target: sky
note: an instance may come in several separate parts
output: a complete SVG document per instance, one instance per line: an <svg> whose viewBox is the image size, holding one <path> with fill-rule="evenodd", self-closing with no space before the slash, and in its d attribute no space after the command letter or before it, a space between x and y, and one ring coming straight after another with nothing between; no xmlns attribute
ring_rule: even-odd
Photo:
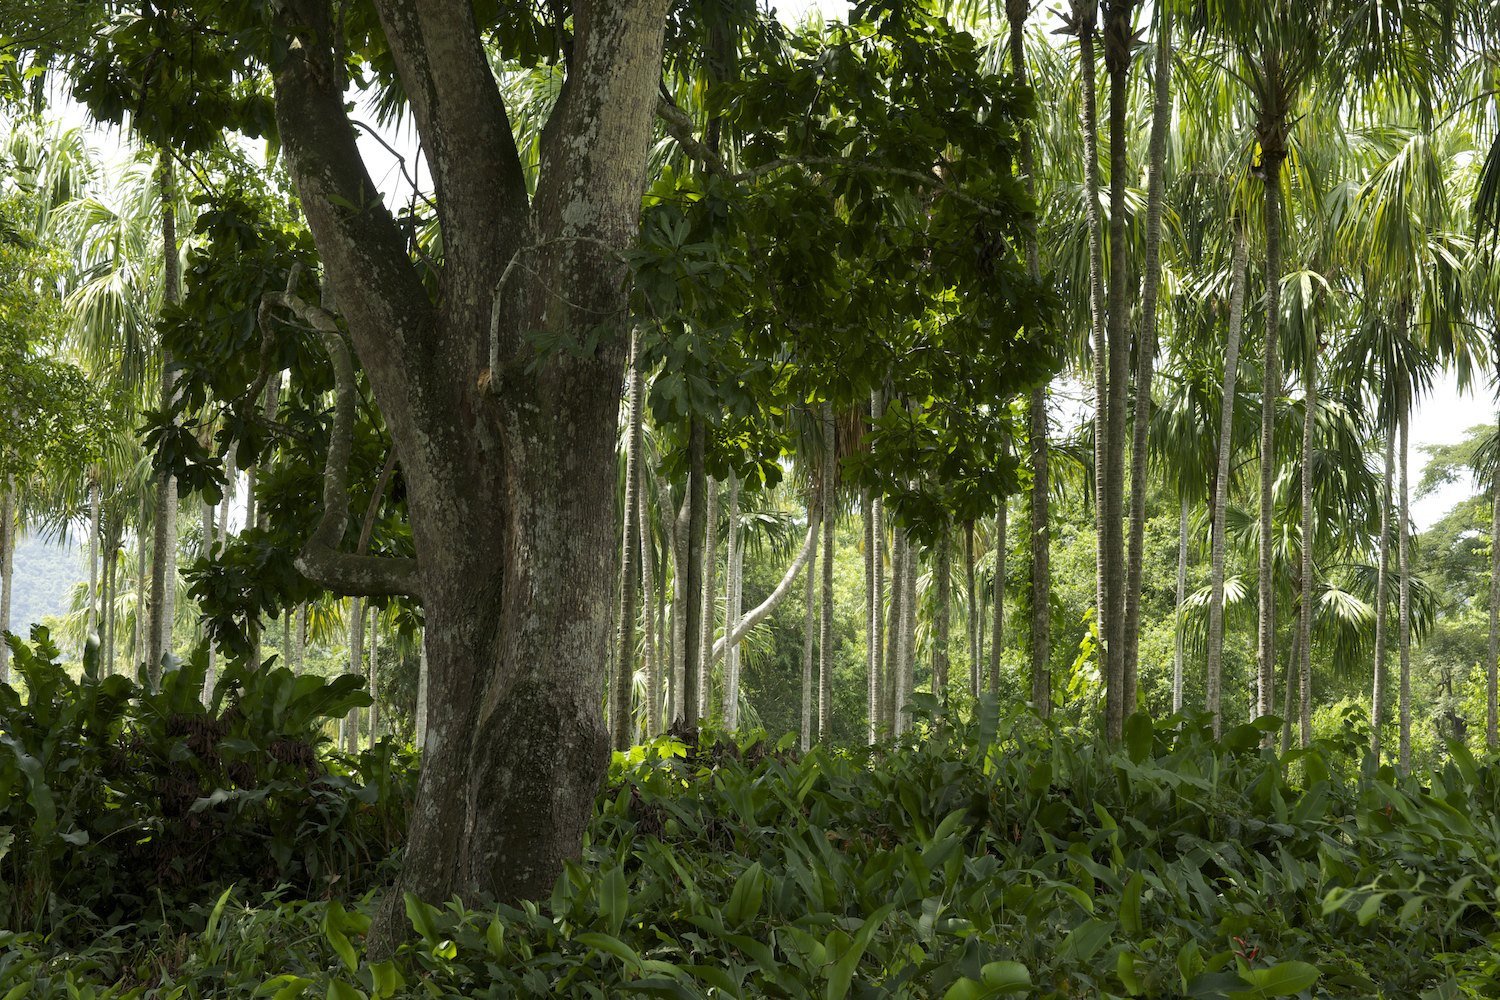
<svg viewBox="0 0 1500 1000"><path fill-rule="evenodd" d="M1493 385L1486 379L1475 391L1461 393L1452 374L1437 379L1430 392L1417 400L1412 414L1410 467L1413 485L1418 482L1427 457L1421 446L1457 443L1475 425L1492 423L1497 419ZM413 174L423 187L431 185L409 124L400 131L384 138L407 159L404 164L382 143L362 132L359 144L373 179L390 200L404 202L410 195L409 175ZM1472 483L1452 483L1413 503L1411 516L1419 529L1425 530L1442 517L1453 505L1472 494ZM846 18L850 4L845 0L762 0L763 4L773 6L784 21L795 22L811 10L830 18ZM84 111L58 94L62 120L68 124L90 127L93 144L108 158L126 155L117 130L88 126ZM1056 389L1062 421L1069 422L1081 419L1087 394L1060 384ZM373 123L373 114L366 112L361 120Z"/></svg>

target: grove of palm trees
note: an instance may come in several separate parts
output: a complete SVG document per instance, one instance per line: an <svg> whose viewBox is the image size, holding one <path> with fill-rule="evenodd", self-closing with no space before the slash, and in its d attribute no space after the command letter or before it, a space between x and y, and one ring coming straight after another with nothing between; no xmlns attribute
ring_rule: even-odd
<svg viewBox="0 0 1500 1000"><path fill-rule="evenodd" d="M1494 997L1500 989L1500 414L1500 7L1485 0L1067 0L1059 5L863 0L829 15L731 0L422 1L0 0L0 749L0 997L222 997ZM48 572L12 567L23 541L78 569L66 605L35 616ZM1495 416L1464 427L1453 394L1483 399Z"/></svg>

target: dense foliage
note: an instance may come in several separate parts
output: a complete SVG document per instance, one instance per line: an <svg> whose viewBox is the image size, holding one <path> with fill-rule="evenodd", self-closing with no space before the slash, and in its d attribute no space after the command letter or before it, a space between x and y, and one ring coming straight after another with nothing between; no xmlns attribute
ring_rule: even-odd
<svg viewBox="0 0 1500 1000"><path fill-rule="evenodd" d="M324 722L370 700L358 678L297 677L284 668L225 670L207 704L203 701L206 661L201 655L164 674L159 690L144 689L123 675L98 676L97 645L86 653L84 676L76 680L61 664L46 629L36 627L31 646L11 636L13 667L24 684L25 697L8 684L0 690L0 924L74 940L92 937L102 925L165 921L167 912L230 883L277 887L309 898L356 888L376 880L403 830L414 783L411 760L386 741L352 758L327 752Z"/></svg>
<svg viewBox="0 0 1500 1000"><path fill-rule="evenodd" d="M994 997L1179 996L1192 998L1491 996L1500 985L1494 895L1500 887L1500 770L1459 750L1443 770L1400 780L1390 768L1362 777L1363 719L1351 712L1344 736L1280 756L1260 748L1264 727L1239 726L1215 742L1205 717L1131 720L1124 745L1114 751L1081 734L981 706L978 723L936 718L930 701L920 711L919 738L856 753L821 746L804 756L761 738L688 745L668 738L616 758L579 863L569 866L549 899L479 911L406 902L417 938L389 961L369 961L360 945L372 900L332 891L326 902L297 901L244 865L237 886L180 898L163 920L113 926L94 914L75 918L96 940L74 949L31 933L8 937L0 990L27 984L42 998L115 983L115 996L403 997L662 996ZM378 854L387 843L377 825L323 822L318 844ZM358 813L362 791L333 783L324 797ZM389 816L391 790L382 788L378 813ZM254 839L221 827L242 850Z"/></svg>

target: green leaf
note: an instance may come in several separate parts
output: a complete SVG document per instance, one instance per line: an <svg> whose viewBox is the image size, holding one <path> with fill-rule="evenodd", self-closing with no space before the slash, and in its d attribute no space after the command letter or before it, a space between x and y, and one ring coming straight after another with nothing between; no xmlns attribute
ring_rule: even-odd
<svg viewBox="0 0 1500 1000"><path fill-rule="evenodd" d="M584 932L575 936L576 941L596 950L609 954L619 959L636 972L643 970L640 956L628 945L616 937L595 932Z"/></svg>
<svg viewBox="0 0 1500 1000"><path fill-rule="evenodd" d="M1064 961L1074 961L1085 965L1107 943L1116 926L1115 921L1092 918L1074 928L1065 938L1060 951L1060 958Z"/></svg>
<svg viewBox="0 0 1500 1000"><path fill-rule="evenodd" d="M895 904L888 903L878 909L866 919L854 935L852 942L830 971L825 995L828 1000L842 1000L848 993L855 971L868 946L873 935L885 919L895 909Z"/></svg>
<svg viewBox="0 0 1500 1000"><path fill-rule="evenodd" d="M613 867L601 876L599 890L601 915L604 919L605 932L612 936L618 936L626 918L629 901L624 872L620 867Z"/></svg>
<svg viewBox="0 0 1500 1000"><path fill-rule="evenodd" d="M1292 996L1312 986L1322 974L1316 966L1301 961L1286 961L1266 968L1241 971L1241 976L1253 989L1229 993L1230 1000L1262 1000L1266 998Z"/></svg>
<svg viewBox="0 0 1500 1000"><path fill-rule="evenodd" d="M330 981L325 1000L368 1000L367 994L342 980L335 979Z"/></svg>
<svg viewBox="0 0 1500 1000"><path fill-rule="evenodd" d="M355 971L358 967L358 960L354 949L344 932L347 925L344 908L337 900L329 902L326 906L322 925L322 929L325 937L350 971Z"/></svg>
<svg viewBox="0 0 1500 1000"><path fill-rule="evenodd" d="M1012 961L996 961L984 965L981 970L981 979L984 985L994 992L1002 994L1029 990L1033 986L1028 968L1023 963Z"/></svg>
<svg viewBox="0 0 1500 1000"><path fill-rule="evenodd" d="M763 901L764 889L763 868L757 861L744 871L736 882L724 912L725 918L730 926L739 927L757 916Z"/></svg>
<svg viewBox="0 0 1500 1000"><path fill-rule="evenodd" d="M1144 885L1144 876L1138 871L1129 881L1122 891L1120 907L1120 923L1124 933L1133 940L1138 939L1142 933L1141 902Z"/></svg>
<svg viewBox="0 0 1500 1000"><path fill-rule="evenodd" d="M435 943L441 938L435 922L440 913L433 907L410 893L405 893L405 907L407 915L414 928L428 944Z"/></svg>

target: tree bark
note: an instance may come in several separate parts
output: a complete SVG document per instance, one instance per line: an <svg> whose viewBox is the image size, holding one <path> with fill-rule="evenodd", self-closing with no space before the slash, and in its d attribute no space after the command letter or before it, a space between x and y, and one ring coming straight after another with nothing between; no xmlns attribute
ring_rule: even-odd
<svg viewBox="0 0 1500 1000"><path fill-rule="evenodd" d="M204 557L212 558L215 553L215 509L212 503L202 503L201 508L201 518L204 543ZM202 697L205 707L212 702L217 664L217 645L210 636L207 643L207 666Z"/></svg>
<svg viewBox="0 0 1500 1000"><path fill-rule="evenodd" d="M872 577L871 618L869 629L869 667L874 700L871 721L872 740L878 738L882 729L887 729L887 681L885 667L885 616L886 574L885 565L887 528L882 495L877 492L871 497L871 522L873 561ZM870 404L872 420L878 419L884 410L880 391L872 391Z"/></svg>
<svg viewBox="0 0 1500 1000"><path fill-rule="evenodd" d="M1248 260L1247 231L1237 218L1231 222L1234 233L1228 327L1221 397L1221 412L1211 534L1211 570L1205 708L1212 715L1214 735L1222 733L1222 708L1221 683L1224 634L1224 587L1226 552L1226 523L1233 442L1233 428Z"/></svg>
<svg viewBox="0 0 1500 1000"><path fill-rule="evenodd" d="M818 737L820 742L831 738L833 643L835 528L837 514L837 496L838 478L835 422L831 403L824 402L822 411L823 447L821 503L822 507L823 552L819 656Z"/></svg>
<svg viewBox="0 0 1500 1000"><path fill-rule="evenodd" d="M370 621L369 686L372 702L369 711L369 746L373 748L379 736L380 709L378 664L379 660L379 609L372 605L370 609Z"/></svg>
<svg viewBox="0 0 1500 1000"><path fill-rule="evenodd" d="M1142 295L1142 323L1137 352L1138 356L1131 463L1128 555L1123 634L1123 686L1127 715L1136 705L1145 512L1149 470L1149 441L1151 397L1158 324L1157 316L1161 276L1161 245L1167 134L1170 127L1172 52L1170 4L1158 4L1155 8L1157 23L1153 113L1149 152L1145 253Z"/></svg>
<svg viewBox="0 0 1500 1000"><path fill-rule="evenodd" d="M1316 417L1318 405L1317 368L1319 357L1319 347L1316 342L1312 346L1306 375L1305 408L1302 448L1301 516L1301 606L1298 625L1298 662L1300 745L1305 749L1311 744L1311 637L1315 608L1313 491L1312 486Z"/></svg>
<svg viewBox="0 0 1500 1000"><path fill-rule="evenodd" d="M86 643L95 632L98 621L100 566L100 545L101 487L96 474L91 470L89 477L89 500L90 508L89 531L89 585L86 608L84 634Z"/></svg>
<svg viewBox="0 0 1500 1000"><path fill-rule="evenodd" d="M777 609L794 588L796 578L810 561L814 561L818 529L818 525L816 521L809 527L801 547L779 582L763 601L749 612L740 612L732 631L733 640L737 645L747 633ZM715 659L724 654L729 635L716 639L711 647L711 656ZM743 562L743 543L739 550L739 559Z"/></svg>
<svg viewBox="0 0 1500 1000"><path fill-rule="evenodd" d="M911 727L910 699L914 689L914 682L918 605L918 580L920 557L920 548L908 537L906 541L905 579L904 584L907 599L902 604L903 619L900 634L901 653L898 680L899 689L896 703L899 714L898 732L905 734Z"/></svg>
<svg viewBox="0 0 1500 1000"><path fill-rule="evenodd" d="M627 383L627 427L625 445L625 459L619 628L610 716L612 743L617 751L629 748L631 740L631 709L635 655L635 635L637 622L636 583L640 576L641 545L638 535L638 508L641 502L639 472L641 432L641 374L637 363L636 336L633 332Z"/></svg>
<svg viewBox="0 0 1500 1000"><path fill-rule="evenodd" d="M1410 390L1404 385L1400 389L1398 419L1399 423L1400 503L1397 543L1398 548L1399 596L1398 619L1399 669L1399 769L1402 775L1410 774L1411 689L1410 662L1411 643L1409 531L1410 520L1408 471Z"/></svg>
<svg viewBox="0 0 1500 1000"><path fill-rule="evenodd" d="M428 720L430 712L429 693L429 666L425 627L419 637L419 670L415 726L415 745L419 751L424 751L427 743Z"/></svg>
<svg viewBox="0 0 1500 1000"><path fill-rule="evenodd" d="M348 662L347 673L359 677L365 676L363 655L365 622L364 617L364 603L361 597L355 596L350 599ZM359 708L353 707L348 710L344 723L344 751L351 753L357 752L359 747Z"/></svg>
<svg viewBox="0 0 1500 1000"><path fill-rule="evenodd" d="M136 539L137 560L135 598L131 655L132 661L131 674L138 676L140 669L146 665L147 594L148 578L146 551L146 541L148 522L147 497L143 492L140 503Z"/></svg>
<svg viewBox="0 0 1500 1000"><path fill-rule="evenodd" d="M296 633L294 647L294 674L299 677L303 674L305 667L306 649L308 626L308 605L304 602L297 610L297 616Z"/></svg>

